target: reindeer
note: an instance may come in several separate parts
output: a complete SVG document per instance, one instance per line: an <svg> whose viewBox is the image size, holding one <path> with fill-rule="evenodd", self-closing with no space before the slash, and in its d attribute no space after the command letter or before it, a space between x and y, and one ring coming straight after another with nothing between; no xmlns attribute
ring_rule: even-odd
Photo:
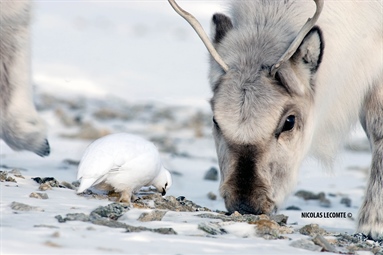
<svg viewBox="0 0 383 255"><path fill-rule="evenodd" d="M30 78L29 26L30 18L30 1L0 1L0 114L0 136L13 150L29 150L41 156L47 156L50 152L49 144L46 138L46 126L44 122L37 114L32 98L32 90Z"/></svg>
<svg viewBox="0 0 383 255"><path fill-rule="evenodd" d="M221 172L220 193L229 212L237 211L243 214L269 214L275 212L294 187L302 160L307 155L314 155L327 166L331 166L334 156L350 130L359 120L369 139L372 151L372 163L365 197L359 213L358 230L375 239L383 238L383 25L382 13L383 5L381 1L333 1L313 0L275 0L233 1L230 6L231 17L216 13L212 18L212 44L196 19L190 14L181 9L173 0L168 0L174 9L190 23L204 42L211 55L209 79L213 95L211 102L214 123L213 134ZM315 15L305 23L309 13L313 13L316 5Z"/></svg>

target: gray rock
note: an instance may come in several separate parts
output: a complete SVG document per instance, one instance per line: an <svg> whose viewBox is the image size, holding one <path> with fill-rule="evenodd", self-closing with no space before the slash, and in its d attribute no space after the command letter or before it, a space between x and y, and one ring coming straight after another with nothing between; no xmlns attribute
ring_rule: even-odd
<svg viewBox="0 0 383 255"><path fill-rule="evenodd" d="M59 227L51 225L41 224L37 225L35 225L32 227L41 228L39 227L43 228L58 229Z"/></svg>
<svg viewBox="0 0 383 255"><path fill-rule="evenodd" d="M182 196L176 198L173 196L166 196L164 199L159 193L155 193L150 195L142 197L140 202L144 203L148 203L146 201L154 202L154 208L158 209L174 211L192 212L201 211L209 211L211 210L205 207L202 207L196 204Z"/></svg>
<svg viewBox="0 0 383 255"><path fill-rule="evenodd" d="M38 207L32 206L25 204L17 202L12 202L10 206L11 208L12 209L18 211L39 211L43 212L44 210L42 208Z"/></svg>
<svg viewBox="0 0 383 255"><path fill-rule="evenodd" d="M281 214L277 214L279 215L272 215L271 214L270 219L274 221L280 225L285 225L287 224L288 216Z"/></svg>
<svg viewBox="0 0 383 255"><path fill-rule="evenodd" d="M322 235L318 234L312 240L315 244L320 246L326 251L332 252L336 252L336 250Z"/></svg>
<svg viewBox="0 0 383 255"><path fill-rule="evenodd" d="M139 216L138 221L144 222L155 221L161 221L164 216L167 212L168 211L158 210L154 210L154 211L147 213L148 212L143 213Z"/></svg>
<svg viewBox="0 0 383 255"><path fill-rule="evenodd" d="M301 211L301 208L293 205L292 206L288 206L285 210L292 210Z"/></svg>
<svg viewBox="0 0 383 255"><path fill-rule="evenodd" d="M172 228L157 228L155 229L147 229L147 231L149 231L161 234L170 235L177 235L177 232Z"/></svg>
<svg viewBox="0 0 383 255"><path fill-rule="evenodd" d="M236 222L255 222L261 219L261 216L257 215L251 215L253 214L246 215L242 215L238 213L234 213L230 215L210 213L203 213L205 214L200 214L196 215L197 217L204 218L215 219L219 219L225 222L231 221Z"/></svg>
<svg viewBox="0 0 383 255"><path fill-rule="evenodd" d="M63 164L67 165L78 166L80 162L81 161L69 159L64 159L63 162Z"/></svg>
<svg viewBox="0 0 383 255"><path fill-rule="evenodd" d="M47 194L45 193L33 192L28 196L32 198L43 199L47 199L49 198Z"/></svg>
<svg viewBox="0 0 383 255"><path fill-rule="evenodd" d="M345 205L347 207L351 207L351 199L347 197L343 197L340 202L340 203Z"/></svg>
<svg viewBox="0 0 383 255"><path fill-rule="evenodd" d="M279 237L280 233L279 231L280 227L275 221L263 219L252 223L250 223L256 225L256 233L257 235L266 239L276 239Z"/></svg>
<svg viewBox="0 0 383 255"><path fill-rule="evenodd" d="M321 207L330 208L331 206L331 201L329 199L325 198L321 198L319 202L319 204Z"/></svg>
<svg viewBox="0 0 383 255"><path fill-rule="evenodd" d="M76 190L76 187L70 183L66 182L67 181L62 181L60 184L60 185L72 190Z"/></svg>
<svg viewBox="0 0 383 255"><path fill-rule="evenodd" d="M316 194L310 191L302 190L300 190L295 193L295 196L302 198L305 200L320 200L324 198L325 198L325 196L324 192L319 192L321 193Z"/></svg>
<svg viewBox="0 0 383 255"><path fill-rule="evenodd" d="M41 183L38 189L38 190L43 191L50 190L53 188L47 183L42 183L42 185Z"/></svg>
<svg viewBox="0 0 383 255"><path fill-rule="evenodd" d="M219 223L215 222L210 222L208 223L204 222L199 224L198 225L198 229L202 230L211 235L218 235L227 234L227 231L223 229Z"/></svg>
<svg viewBox="0 0 383 255"><path fill-rule="evenodd" d="M372 249L372 253L375 255L383 255L383 248L382 248L378 246L377 246Z"/></svg>
<svg viewBox="0 0 383 255"><path fill-rule="evenodd" d="M326 235L327 233L324 229L320 228L318 224L310 224L306 225L299 230L300 233L304 235L308 235L313 237L319 234L320 235Z"/></svg>
<svg viewBox="0 0 383 255"><path fill-rule="evenodd" d="M322 250L322 247L317 245L312 241L307 239L301 239L294 241L290 243L290 246L297 248L303 249L311 251L316 251L318 252Z"/></svg>
<svg viewBox="0 0 383 255"><path fill-rule="evenodd" d="M207 195L207 197L211 200L216 200L217 199L217 195L212 192L209 192Z"/></svg>
<svg viewBox="0 0 383 255"><path fill-rule="evenodd" d="M66 220L64 221L81 221L86 222L90 220L90 217L87 215L83 213L68 213L64 219Z"/></svg>
<svg viewBox="0 0 383 255"><path fill-rule="evenodd" d="M3 182L13 182L17 183L17 182L13 177L9 176L8 175L7 171L0 171L0 181Z"/></svg>
<svg viewBox="0 0 383 255"><path fill-rule="evenodd" d="M93 218L97 218L102 217L111 219L116 220L129 210L129 207L126 205L118 203L113 203L106 206L101 206L97 208L90 213L90 217Z"/></svg>
<svg viewBox="0 0 383 255"><path fill-rule="evenodd" d="M74 181L71 183L74 187L78 188L80 185L80 181Z"/></svg>
<svg viewBox="0 0 383 255"><path fill-rule="evenodd" d="M218 180L218 172L217 168L213 167L211 167L206 173L204 177L205 180L209 180L216 181Z"/></svg>
<svg viewBox="0 0 383 255"><path fill-rule="evenodd" d="M58 188L59 182L53 177L42 177L44 178L38 177L32 177L34 178L30 178L39 184L48 183L53 187L53 186L57 186Z"/></svg>

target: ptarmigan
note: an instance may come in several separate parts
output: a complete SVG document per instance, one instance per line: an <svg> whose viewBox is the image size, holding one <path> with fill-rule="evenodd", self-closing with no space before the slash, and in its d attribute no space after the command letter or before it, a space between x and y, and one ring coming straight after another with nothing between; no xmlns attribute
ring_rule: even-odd
<svg viewBox="0 0 383 255"><path fill-rule="evenodd" d="M154 144L138 136L125 133L118 133L105 136L91 143L86 149L79 165L77 179L82 179L77 193L81 193L92 186L106 190L113 190L122 194L118 202L125 202L130 204L131 198L134 192L145 186L153 185L163 196L172 184L172 179L169 171L165 169L162 165L159 153Z"/></svg>

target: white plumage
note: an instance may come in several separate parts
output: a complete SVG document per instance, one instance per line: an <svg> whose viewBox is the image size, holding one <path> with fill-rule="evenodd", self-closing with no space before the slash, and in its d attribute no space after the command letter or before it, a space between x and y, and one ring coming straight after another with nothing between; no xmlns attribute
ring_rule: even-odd
<svg viewBox="0 0 383 255"><path fill-rule="evenodd" d="M121 193L120 202L125 202L130 203L131 197L134 192L145 186L153 185L163 196L172 184L172 179L169 171L165 169L162 165L159 153L154 144L138 136L124 133L118 133L105 136L91 143L86 149L79 165L77 179L82 179L77 193L81 193L92 186L96 186L102 189L114 190Z"/></svg>

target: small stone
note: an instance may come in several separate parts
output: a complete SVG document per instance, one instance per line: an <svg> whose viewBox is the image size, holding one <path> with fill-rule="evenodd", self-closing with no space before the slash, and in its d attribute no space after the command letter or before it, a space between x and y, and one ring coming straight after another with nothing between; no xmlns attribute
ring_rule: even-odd
<svg viewBox="0 0 383 255"><path fill-rule="evenodd" d="M60 233L61 232L58 231L54 232L51 236L51 237L58 238L60 237Z"/></svg>
<svg viewBox="0 0 383 255"><path fill-rule="evenodd" d="M292 210L301 211L301 208L293 205L292 206L288 206L285 210Z"/></svg>
<svg viewBox="0 0 383 255"><path fill-rule="evenodd" d="M213 167L211 167L206 173L204 177L205 180L209 180L216 181L218 180L218 172L217 168Z"/></svg>
<svg viewBox="0 0 383 255"><path fill-rule="evenodd" d="M76 187L69 183L65 181L62 181L60 184L65 187L69 189L74 190L76 189Z"/></svg>
<svg viewBox="0 0 383 255"><path fill-rule="evenodd" d="M53 177L43 177L45 178L37 177L33 177L35 178L30 178L32 179L39 184L47 184L51 186L49 187L58 187L62 188L64 186L60 185L60 183Z"/></svg>
<svg viewBox="0 0 383 255"><path fill-rule="evenodd" d="M28 196L32 198L43 199L47 199L49 198L47 194L45 193L32 192L32 193Z"/></svg>
<svg viewBox="0 0 383 255"><path fill-rule="evenodd" d="M277 214L279 215L272 215L271 214L270 219L274 221L280 225L285 225L287 224L288 216L281 214Z"/></svg>
<svg viewBox="0 0 383 255"><path fill-rule="evenodd" d="M243 216L237 211L235 211L235 212L230 215L232 216Z"/></svg>
<svg viewBox="0 0 383 255"><path fill-rule="evenodd" d="M17 202L12 202L10 206L11 208L11 209L19 211L45 211L42 208L36 207L21 203Z"/></svg>
<svg viewBox="0 0 383 255"><path fill-rule="evenodd" d="M50 241L47 241L43 244L50 247L53 247L58 248L62 246L60 245Z"/></svg>
<svg viewBox="0 0 383 255"><path fill-rule="evenodd" d="M164 216L167 212L167 211L158 210L154 210L154 211L147 213L148 212L143 213L139 216L138 221L144 222L155 221L161 221Z"/></svg>
<svg viewBox="0 0 383 255"><path fill-rule="evenodd" d="M299 230L300 233L304 235L308 235L313 237L317 235L318 234L322 235L326 235L327 233L324 229L320 228L318 224L309 224L307 225L306 225Z"/></svg>
<svg viewBox="0 0 383 255"><path fill-rule="evenodd" d="M175 199L180 202L181 202L185 200L185 196L180 196Z"/></svg>
<svg viewBox="0 0 383 255"><path fill-rule="evenodd" d="M331 206L331 201L329 199L325 198L321 198L319 204L321 207L330 208Z"/></svg>
<svg viewBox="0 0 383 255"><path fill-rule="evenodd" d="M3 182L13 182L17 183L17 181L12 177L7 175L9 174L5 171L0 171L0 181Z"/></svg>
<svg viewBox="0 0 383 255"><path fill-rule="evenodd" d="M300 190L295 193L295 196L303 198L305 200L320 200L325 198L325 193L323 192L319 192L321 193L316 194L312 192L303 190Z"/></svg>
<svg viewBox="0 0 383 255"><path fill-rule="evenodd" d="M219 223L215 222L208 222L210 223L203 222L198 225L198 229L202 230L211 235L218 235L227 234L227 231L222 228Z"/></svg>
<svg viewBox="0 0 383 255"><path fill-rule="evenodd" d="M207 197L211 200L216 200L217 199L217 195L212 192L209 192L207 195Z"/></svg>
<svg viewBox="0 0 383 255"><path fill-rule="evenodd" d="M77 160L68 159L64 159L63 162L63 164L69 165L78 166L80 162Z"/></svg>
<svg viewBox="0 0 383 255"><path fill-rule="evenodd" d="M64 219L60 214L54 217L61 223L65 223L67 221L81 221L85 222L90 221L90 217L87 215L83 213L68 213Z"/></svg>
<svg viewBox="0 0 383 255"><path fill-rule="evenodd" d="M35 225L32 227L40 228L38 227L44 228L48 228L57 229L58 227L57 226L42 224L38 224L40 225Z"/></svg>
<svg viewBox="0 0 383 255"><path fill-rule="evenodd" d="M50 190L53 188L47 183L43 183L39 186L38 190L43 191Z"/></svg>
<svg viewBox="0 0 383 255"><path fill-rule="evenodd" d="M101 206L97 208L91 212L90 217L97 218L101 217L108 218L114 220L116 220L129 210L129 206L118 203L113 203L106 206Z"/></svg>
<svg viewBox="0 0 383 255"><path fill-rule="evenodd" d="M303 249L311 251L316 251L318 252L322 250L322 247L319 246L314 244L314 242L307 239L300 239L295 241L294 241L290 243L290 246L297 248Z"/></svg>
<svg viewBox="0 0 383 255"><path fill-rule="evenodd" d="M87 215L83 213L68 213L65 218L66 221L81 221L86 222L90 220L88 215Z"/></svg>
<svg viewBox="0 0 383 255"><path fill-rule="evenodd" d="M17 183L17 182L13 177L9 176L6 176L8 177L4 180L7 182L12 182Z"/></svg>
<svg viewBox="0 0 383 255"><path fill-rule="evenodd" d="M58 220L59 223L63 223L67 221L60 215L58 215L54 217Z"/></svg>
<svg viewBox="0 0 383 255"><path fill-rule="evenodd" d="M172 228L159 228L155 229L147 229L150 231L161 234L170 235L177 235L177 232Z"/></svg>
<svg viewBox="0 0 383 255"><path fill-rule="evenodd" d="M368 240L368 236L363 233L357 233L352 236L354 237L358 240L364 242L367 240Z"/></svg>
<svg viewBox="0 0 383 255"><path fill-rule="evenodd" d="M340 202L340 203L345 205L347 207L351 207L351 199L347 197L343 197Z"/></svg>
<svg viewBox="0 0 383 255"><path fill-rule="evenodd" d="M254 224L256 225L256 231L257 235L263 237L266 235L268 235L275 238L278 238L279 234L279 228L280 226L275 221L267 220L260 220L253 223Z"/></svg>
<svg viewBox="0 0 383 255"><path fill-rule="evenodd" d="M0 171L0 181L3 182L6 180L7 176L7 172L5 171Z"/></svg>
<svg viewBox="0 0 383 255"><path fill-rule="evenodd" d="M80 181L73 181L72 184L74 187L78 188L80 185Z"/></svg>
<svg viewBox="0 0 383 255"><path fill-rule="evenodd" d="M315 244L320 246L326 251L332 252L336 252L336 250L324 237L319 234L312 239L312 240Z"/></svg>

